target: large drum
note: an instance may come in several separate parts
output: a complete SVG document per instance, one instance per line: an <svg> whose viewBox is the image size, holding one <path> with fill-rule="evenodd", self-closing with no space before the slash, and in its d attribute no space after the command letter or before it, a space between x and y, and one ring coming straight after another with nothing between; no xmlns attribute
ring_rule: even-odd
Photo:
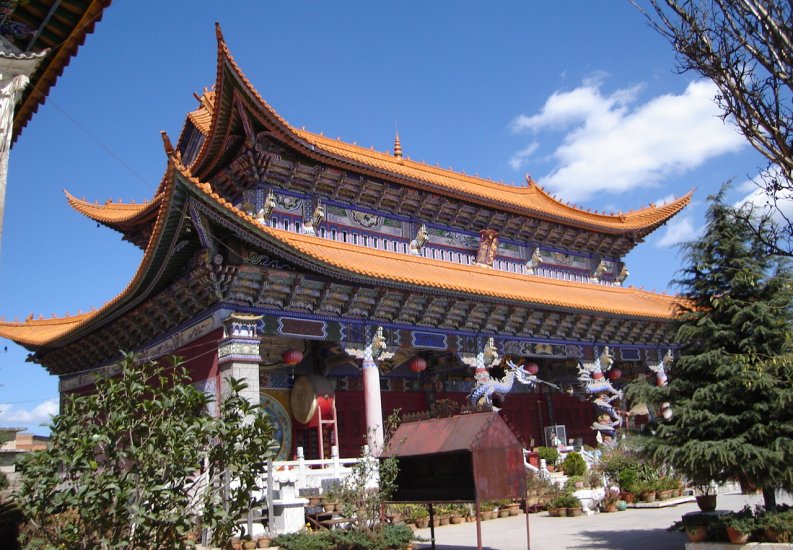
<svg viewBox="0 0 793 550"><path fill-rule="evenodd" d="M296 380L292 389L290 398L292 413L295 419L302 424L310 424L319 409L324 420L333 420L333 408L334 392L331 382L325 377L318 375L305 375Z"/></svg>

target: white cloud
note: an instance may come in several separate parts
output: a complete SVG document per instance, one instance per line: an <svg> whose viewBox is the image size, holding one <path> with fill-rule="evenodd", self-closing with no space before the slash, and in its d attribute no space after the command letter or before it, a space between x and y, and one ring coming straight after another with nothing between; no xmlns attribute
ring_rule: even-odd
<svg viewBox="0 0 793 550"><path fill-rule="evenodd" d="M662 237L654 245L659 248L668 248L681 243L695 240L701 231L701 229L695 230L692 219L687 216L671 220L666 226L666 230Z"/></svg>
<svg viewBox="0 0 793 550"><path fill-rule="evenodd" d="M9 404L0 404L0 425L10 426L23 425L36 425L49 423L53 415L58 414L59 407L59 403L58 399L50 399L42 403L31 410L19 408Z"/></svg>
<svg viewBox="0 0 793 550"><path fill-rule="evenodd" d="M537 149L539 146L538 142L533 142L525 148L515 153L512 157L508 162L511 168L515 170L519 170L526 162Z"/></svg>
<svg viewBox="0 0 793 550"><path fill-rule="evenodd" d="M787 190L783 190L777 193L776 199L776 203L766 194L762 179L762 175L759 175L754 178L747 180L737 187L737 191L746 193L747 194L733 205L736 209L745 206L752 206L759 215L770 213L773 221L777 223L784 224L789 223L789 220L793 220L793 192ZM774 177L775 173L771 172L768 177Z"/></svg>
<svg viewBox="0 0 793 550"><path fill-rule="evenodd" d="M672 202L677 198L674 194L669 194L657 200L656 200L654 204L659 207Z"/></svg>
<svg viewBox="0 0 793 550"><path fill-rule="evenodd" d="M537 182L569 200L581 201L599 192L619 193L638 187L651 187L660 183L668 176L698 167L709 159L741 148L746 143L734 128L719 118L719 111L713 100L717 88L708 81L691 82L682 94L658 96L643 104L635 105L640 86L620 89L610 95L603 94L596 79L568 92L555 92L547 101L539 113L530 116L520 115L512 121L512 130L539 132L546 129L563 130L567 133L551 157L557 165Z"/></svg>

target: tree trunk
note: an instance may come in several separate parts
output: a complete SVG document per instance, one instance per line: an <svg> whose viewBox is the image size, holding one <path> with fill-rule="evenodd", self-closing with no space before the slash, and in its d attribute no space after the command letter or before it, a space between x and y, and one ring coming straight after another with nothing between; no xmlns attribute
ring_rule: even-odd
<svg viewBox="0 0 793 550"><path fill-rule="evenodd" d="M775 487L763 487L763 493L765 510L769 512L776 512L776 502Z"/></svg>

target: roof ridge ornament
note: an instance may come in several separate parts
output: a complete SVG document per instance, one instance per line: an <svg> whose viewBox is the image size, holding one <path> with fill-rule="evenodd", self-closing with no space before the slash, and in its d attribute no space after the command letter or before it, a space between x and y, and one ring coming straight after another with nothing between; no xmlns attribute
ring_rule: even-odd
<svg viewBox="0 0 793 550"><path fill-rule="evenodd" d="M397 129L395 136L393 156L399 159L403 159L403 152L398 132Z"/></svg>

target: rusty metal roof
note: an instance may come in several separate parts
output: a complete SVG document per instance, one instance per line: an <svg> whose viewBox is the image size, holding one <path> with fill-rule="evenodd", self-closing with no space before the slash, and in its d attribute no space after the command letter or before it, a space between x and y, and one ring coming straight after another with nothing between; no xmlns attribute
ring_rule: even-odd
<svg viewBox="0 0 793 550"><path fill-rule="evenodd" d="M475 451L491 449L500 449L517 446L522 448L521 443L503 419L495 412L484 412L415 422L403 423L393 435L381 456L398 456L402 457L455 452L466 450Z"/></svg>

